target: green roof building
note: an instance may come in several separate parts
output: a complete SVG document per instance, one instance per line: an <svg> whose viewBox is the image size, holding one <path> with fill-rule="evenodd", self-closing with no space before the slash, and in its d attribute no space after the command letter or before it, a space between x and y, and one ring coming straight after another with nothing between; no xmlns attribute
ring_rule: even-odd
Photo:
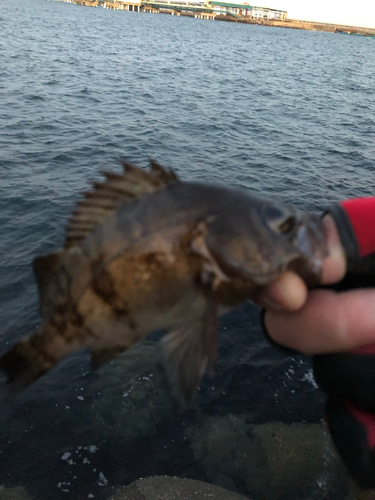
<svg viewBox="0 0 375 500"><path fill-rule="evenodd" d="M275 9L254 6L247 3L231 3L223 1L213 0L207 0L206 5L214 10L215 13L220 14L225 14L251 17L255 19L276 20L285 20L287 16L287 12Z"/></svg>

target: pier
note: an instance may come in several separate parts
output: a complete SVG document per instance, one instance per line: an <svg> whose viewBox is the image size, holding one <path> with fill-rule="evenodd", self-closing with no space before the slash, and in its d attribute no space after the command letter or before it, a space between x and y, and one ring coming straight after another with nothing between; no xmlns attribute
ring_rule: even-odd
<svg viewBox="0 0 375 500"><path fill-rule="evenodd" d="M182 15L205 20L211 20L235 22L283 28L328 32L351 35L358 35L369 38L375 39L375 29L305 21L288 19L286 11L263 7L259 7L245 3L238 4L216 0L205 0L204 4L191 1L184 2L161 0L59 0L69 3L74 3L78 5L93 7L102 7L107 9L151 13L155 14L160 13L178 16Z"/></svg>
<svg viewBox="0 0 375 500"><path fill-rule="evenodd" d="M198 4L186 3L163 2L151 0L139 0L143 11L147 12L152 11L156 12L165 11L170 11L170 14L178 15L182 12L188 12L196 14L194 17L197 17L198 15L202 15L205 17L198 17L201 18L207 18L214 15L213 9L207 6L203 6Z"/></svg>

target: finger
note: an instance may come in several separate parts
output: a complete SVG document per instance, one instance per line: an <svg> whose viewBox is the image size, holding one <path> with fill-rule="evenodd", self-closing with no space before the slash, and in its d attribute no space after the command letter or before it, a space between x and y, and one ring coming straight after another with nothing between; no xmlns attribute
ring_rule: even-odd
<svg viewBox="0 0 375 500"><path fill-rule="evenodd" d="M327 214L323 219L328 250L328 255L323 264L321 279L321 284L330 284L338 282L345 276L347 267L347 261L344 249L341 242L336 224L331 215Z"/></svg>
<svg viewBox="0 0 375 500"><path fill-rule="evenodd" d="M256 302L263 307L278 310L285 309L289 311L295 311L302 307L306 300L307 296L307 288L303 280L296 274L290 271L286 271L275 281L262 289L257 298Z"/></svg>
<svg viewBox="0 0 375 500"><path fill-rule="evenodd" d="M365 345L375 343L375 289L360 289L341 293L325 290L317 290L310 292L306 303L300 310L295 312L268 310L265 315L264 321L269 334L276 341L288 347L310 354L351 350Z"/></svg>

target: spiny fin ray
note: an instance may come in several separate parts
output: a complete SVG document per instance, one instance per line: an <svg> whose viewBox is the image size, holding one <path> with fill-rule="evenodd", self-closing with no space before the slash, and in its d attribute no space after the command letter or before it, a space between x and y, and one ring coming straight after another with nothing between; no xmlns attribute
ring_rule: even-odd
<svg viewBox="0 0 375 500"><path fill-rule="evenodd" d="M180 181L174 172L166 170L153 160L150 160L151 169L146 171L125 161L122 161L123 169L123 173L119 174L110 172L101 172L105 179L103 182L93 182L93 190L83 193L84 199L79 201L66 229L66 238L64 246L65 249L69 248L78 244L90 234L96 225L100 224L108 217L116 212L121 205L134 201L154 192L166 188L169 184Z"/></svg>

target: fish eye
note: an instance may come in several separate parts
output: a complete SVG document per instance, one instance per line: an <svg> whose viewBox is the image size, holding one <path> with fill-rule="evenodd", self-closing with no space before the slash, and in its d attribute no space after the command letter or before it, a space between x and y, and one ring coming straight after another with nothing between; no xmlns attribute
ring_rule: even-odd
<svg viewBox="0 0 375 500"><path fill-rule="evenodd" d="M285 218L285 214L280 208L271 205L271 206L266 207L265 212L267 218L269 222L274 224L281 220Z"/></svg>
<svg viewBox="0 0 375 500"><path fill-rule="evenodd" d="M290 216L280 223L278 227L278 231L283 234L286 234L293 230L293 229L295 225L295 219L292 217Z"/></svg>
<svg viewBox="0 0 375 500"><path fill-rule="evenodd" d="M286 234L293 230L295 226L295 219L292 215L286 214L284 210L275 206L268 206L265 211L267 222L271 229L278 233Z"/></svg>

